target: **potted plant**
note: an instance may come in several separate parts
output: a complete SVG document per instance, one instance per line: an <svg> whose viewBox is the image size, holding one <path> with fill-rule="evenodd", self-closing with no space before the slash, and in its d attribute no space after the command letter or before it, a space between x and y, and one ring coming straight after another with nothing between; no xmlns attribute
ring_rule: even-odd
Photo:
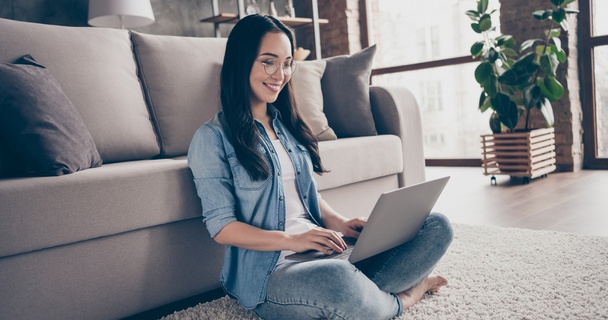
<svg viewBox="0 0 608 320"><path fill-rule="evenodd" d="M493 134L482 136L484 174L492 176L492 182L495 182L494 174L506 174L523 177L525 183L538 176L543 176L555 170L555 154L553 126L554 118L551 102L559 100L564 93L564 88L557 79L556 72L560 64L565 62L567 58L559 37L562 31L567 32L568 26L565 15L579 12L565 7L576 0L549 0L551 8L535 11L531 14L539 21L551 21L542 38L525 39L517 50L515 39L510 35L499 34L492 36L496 29L492 22L492 15L496 10L488 12L488 0L478 0L476 10L470 10L465 13L472 21L471 26L474 31L483 36L483 40L475 42L470 50L472 56L481 62L475 70L475 79L483 89L479 101L480 112L492 111L489 124ZM532 112L539 112L544 120L546 129L530 128Z"/></svg>

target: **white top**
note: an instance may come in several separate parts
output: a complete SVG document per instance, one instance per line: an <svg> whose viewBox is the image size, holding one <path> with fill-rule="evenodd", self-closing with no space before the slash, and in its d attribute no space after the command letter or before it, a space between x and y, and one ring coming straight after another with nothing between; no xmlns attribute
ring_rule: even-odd
<svg viewBox="0 0 608 320"><path fill-rule="evenodd" d="M280 140L271 140L279 158L284 189L285 208L286 215L285 228L285 232L292 234L302 233L317 227L317 225L311 220L309 215L303 205L298 192L294 167L292 161ZM277 265L287 262L285 256L294 253L293 251L285 250L281 252Z"/></svg>

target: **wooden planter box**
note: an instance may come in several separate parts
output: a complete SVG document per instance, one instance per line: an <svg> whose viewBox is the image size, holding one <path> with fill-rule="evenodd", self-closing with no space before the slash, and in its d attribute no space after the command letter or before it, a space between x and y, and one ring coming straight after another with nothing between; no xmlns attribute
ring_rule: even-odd
<svg viewBox="0 0 608 320"><path fill-rule="evenodd" d="M513 133L488 134L481 136L482 148L482 166L484 170L484 175L492 175L491 181L494 185L496 181L494 175L508 175L516 177L522 177L524 185L532 179L546 175L556 170L555 149L555 141L554 128L549 128L533 130L529 132Z"/></svg>

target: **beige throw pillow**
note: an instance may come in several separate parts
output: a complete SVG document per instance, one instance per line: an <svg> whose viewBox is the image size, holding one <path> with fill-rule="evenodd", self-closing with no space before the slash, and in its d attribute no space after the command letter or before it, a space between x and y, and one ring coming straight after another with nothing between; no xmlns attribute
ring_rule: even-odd
<svg viewBox="0 0 608 320"><path fill-rule="evenodd" d="M327 62L323 60L316 60L314 61L301 61L297 62L297 68L293 75L291 80L293 84L295 97L297 105L305 120L311 128L319 141L332 140L338 139L332 128L329 127L327 119L323 111L323 95L321 85L321 79L323 76Z"/></svg>

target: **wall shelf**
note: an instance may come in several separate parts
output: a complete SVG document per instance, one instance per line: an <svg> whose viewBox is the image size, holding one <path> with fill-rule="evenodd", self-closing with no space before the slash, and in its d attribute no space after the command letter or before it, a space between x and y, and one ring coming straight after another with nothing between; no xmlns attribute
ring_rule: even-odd
<svg viewBox="0 0 608 320"><path fill-rule="evenodd" d="M312 14L312 18L294 17L284 16L276 18L286 25L295 29L295 28L311 26L313 29L315 51L315 59L321 59L320 24L327 24L329 23L328 19L320 19L318 13L318 0L311 0ZM212 8L212 17L206 18L200 20L201 23L213 23L216 37L221 37L219 26L221 24L236 24L240 18L245 16L245 8L243 0L237 0L237 9L238 13L219 13L219 0L211 0Z"/></svg>
<svg viewBox="0 0 608 320"><path fill-rule="evenodd" d="M239 18L238 14L226 13L221 13L212 17L201 19L200 22L205 23L219 23L217 24L225 23L229 23L234 24L238 22ZM275 17L289 27L296 28L308 26L312 26L314 21L310 18L290 17ZM328 19L318 19L319 24L325 24L329 23Z"/></svg>

